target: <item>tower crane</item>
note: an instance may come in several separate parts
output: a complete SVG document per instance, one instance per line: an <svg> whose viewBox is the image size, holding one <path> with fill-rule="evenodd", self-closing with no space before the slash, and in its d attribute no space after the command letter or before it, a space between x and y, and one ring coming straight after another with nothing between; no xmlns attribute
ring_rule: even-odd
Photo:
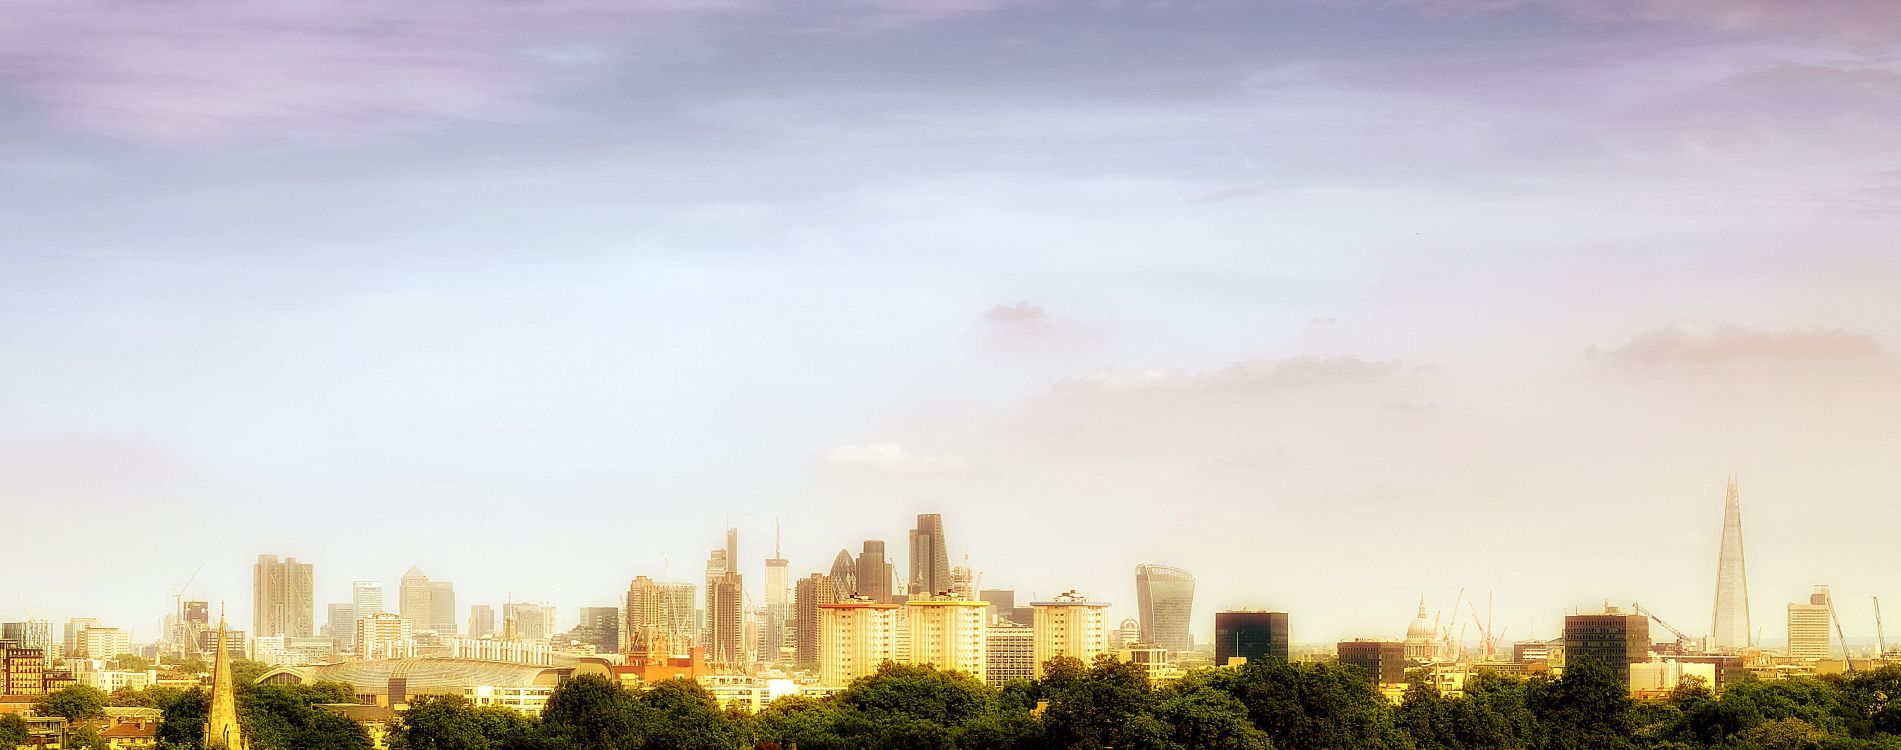
<svg viewBox="0 0 1901 750"><path fill-rule="evenodd" d="M1640 603L1633 602L1632 607L1638 614L1645 616L1662 626L1676 638L1680 653L1687 653L1692 639L1684 633L1668 623L1652 612L1643 607Z"/></svg>
<svg viewBox="0 0 1901 750"><path fill-rule="evenodd" d="M1879 596L1872 597L1876 622L1877 632L1877 652L1879 657L1885 659L1887 652L1879 602Z"/></svg>
<svg viewBox="0 0 1901 750"><path fill-rule="evenodd" d="M196 649L196 635L186 621L182 606L182 596L186 593L198 574L202 571L205 563L201 563L192 573L182 585L173 591L175 607L175 626L177 630L173 635L180 640L180 653L187 656L195 655Z"/></svg>
<svg viewBox="0 0 1901 750"><path fill-rule="evenodd" d="M1855 671L1848 645L1838 612L1833 604L1832 597L1829 598L1830 615L1834 622L1837 632L1837 637L1841 641L1844 657L1844 671L1851 674Z"/></svg>

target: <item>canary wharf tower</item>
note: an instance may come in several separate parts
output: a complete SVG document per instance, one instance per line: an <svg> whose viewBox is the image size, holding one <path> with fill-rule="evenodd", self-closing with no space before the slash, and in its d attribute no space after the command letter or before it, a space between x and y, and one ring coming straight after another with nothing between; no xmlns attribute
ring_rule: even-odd
<svg viewBox="0 0 1901 750"><path fill-rule="evenodd" d="M1740 648L1750 646L1750 612L1748 603L1739 497L1735 478L1733 474L1728 481L1717 576L1712 629L1711 634L1717 648Z"/></svg>

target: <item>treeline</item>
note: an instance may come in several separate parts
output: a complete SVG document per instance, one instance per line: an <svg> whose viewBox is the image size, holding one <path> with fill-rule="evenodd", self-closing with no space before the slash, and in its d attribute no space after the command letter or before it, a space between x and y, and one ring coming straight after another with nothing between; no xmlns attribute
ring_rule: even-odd
<svg viewBox="0 0 1901 750"><path fill-rule="evenodd" d="M1633 700L1609 670L1590 662L1573 664L1561 678L1478 675L1468 682L1462 697L1446 697L1425 683L1412 686L1397 705L1386 702L1360 670L1340 664L1260 662L1238 668L1196 670L1169 687L1151 688L1139 667L1104 659L1086 667L1075 660L1054 660L1043 679L993 688L967 676L924 667L888 665L834 697L785 697L753 716L720 709L706 690L688 680L666 681L646 690L630 690L599 676L578 676L557 688L539 719L453 697L423 697L392 727L386 742L397 750L824 750L916 749L1329 750L1901 750L1901 666L1853 675L1734 684L1718 696L1694 680L1665 699ZM347 697L347 687L252 686L240 693L240 703L255 750L353 750L370 746L361 728L313 706ZM161 748L195 748L203 718L202 691L190 691L166 705Z"/></svg>

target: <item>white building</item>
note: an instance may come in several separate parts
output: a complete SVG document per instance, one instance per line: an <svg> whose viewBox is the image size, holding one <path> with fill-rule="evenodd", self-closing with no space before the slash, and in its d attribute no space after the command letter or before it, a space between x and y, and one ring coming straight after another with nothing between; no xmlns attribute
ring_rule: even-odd
<svg viewBox="0 0 1901 750"><path fill-rule="evenodd" d="M863 597L853 597L845 601L820 605L819 683L826 686L843 687L859 677L873 674L885 662L896 658L896 630L895 617L899 605L879 603Z"/></svg>
<svg viewBox="0 0 1901 750"><path fill-rule="evenodd" d="M987 601L932 597L928 598L913 598L905 604L909 633L909 648L905 655L906 663L932 665L940 669L963 672L981 680L987 678Z"/></svg>
<svg viewBox="0 0 1901 750"><path fill-rule="evenodd" d="M1059 657L1072 657L1089 666L1097 656L1108 653L1106 611L1110 603L1091 600L1072 590L1045 602L1032 602L1034 638L1033 665L1035 676L1041 678L1047 661Z"/></svg>
<svg viewBox="0 0 1901 750"><path fill-rule="evenodd" d="M79 658L98 659L109 659L132 651L129 634L116 628L89 626L78 633L77 652L72 655Z"/></svg>
<svg viewBox="0 0 1901 750"><path fill-rule="evenodd" d="M365 659L383 659L413 656L415 652L415 643L412 622L394 613L380 612L357 620L354 640L357 645L357 655Z"/></svg>
<svg viewBox="0 0 1901 750"><path fill-rule="evenodd" d="M1807 604L1793 603L1788 605L1787 614L1789 655L1793 658L1803 660L1819 660L1831 658L1832 652L1831 612L1832 606L1828 586L1817 585Z"/></svg>
<svg viewBox="0 0 1901 750"><path fill-rule="evenodd" d="M1629 688L1634 693L1666 693L1675 689L1685 677L1701 677L1704 686L1716 686L1716 665L1712 663L1687 663L1669 659L1629 664Z"/></svg>
<svg viewBox="0 0 1901 750"><path fill-rule="evenodd" d="M138 671L99 670L97 671L79 671L74 674L79 683L93 687L108 693L123 688L141 690L154 686L157 682L157 670Z"/></svg>
<svg viewBox="0 0 1901 750"><path fill-rule="evenodd" d="M547 641L539 639L527 639L512 641L490 638L455 638L448 641L452 658L547 666L553 664L552 649Z"/></svg>
<svg viewBox="0 0 1901 750"><path fill-rule="evenodd" d="M483 685L469 688L464 695L476 706L497 706L511 709L528 716L539 716L555 688L551 686L515 686L511 687Z"/></svg>

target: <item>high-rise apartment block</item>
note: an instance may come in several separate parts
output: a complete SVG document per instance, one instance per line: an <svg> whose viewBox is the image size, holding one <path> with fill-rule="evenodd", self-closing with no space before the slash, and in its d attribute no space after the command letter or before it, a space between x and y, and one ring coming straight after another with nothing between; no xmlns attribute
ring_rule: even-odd
<svg viewBox="0 0 1901 750"><path fill-rule="evenodd" d="M711 582L707 599L707 658L710 664L730 669L745 667L746 663L743 578L739 573L729 571Z"/></svg>
<svg viewBox="0 0 1901 750"><path fill-rule="evenodd" d="M986 630L986 683L999 687L1013 680L1030 680L1036 676L1034 628L1006 621L991 624Z"/></svg>
<svg viewBox="0 0 1901 750"><path fill-rule="evenodd" d="M289 636L303 638L311 637L315 630L312 565L298 562L294 557L280 560L274 555L260 555L254 566L254 603L253 636Z"/></svg>
<svg viewBox="0 0 1901 750"><path fill-rule="evenodd" d="M819 683L831 687L845 687L857 678L873 674L885 662L894 660L896 656L896 633L895 614L899 606L870 600L863 596L820 606Z"/></svg>
<svg viewBox="0 0 1901 750"><path fill-rule="evenodd" d="M1284 612L1230 610L1215 613L1215 666L1222 666L1249 661L1268 659L1287 661L1290 655L1289 616Z"/></svg>
<svg viewBox="0 0 1901 750"><path fill-rule="evenodd" d="M1172 654L1191 650L1190 622L1195 586L1195 576L1182 569L1163 565L1145 564L1137 567L1136 582L1141 642L1161 647Z"/></svg>
<svg viewBox="0 0 1901 750"><path fill-rule="evenodd" d="M1739 496L1736 482L1733 474L1728 481L1721 537L1712 627L1711 632L1713 643L1716 647L1734 649L1752 645Z"/></svg>
<svg viewBox="0 0 1901 750"><path fill-rule="evenodd" d="M909 647L901 652L906 663L932 665L942 670L963 672L981 680L987 678L987 603L980 601L912 595L904 605L908 632Z"/></svg>
<svg viewBox="0 0 1901 750"><path fill-rule="evenodd" d="M1828 586L1818 584L1806 603L1790 603L1787 608L1788 650L1792 658L1803 660L1818 660L1830 658L1833 648L1831 625L1832 602Z"/></svg>
<svg viewBox="0 0 1901 750"><path fill-rule="evenodd" d="M1071 657L1079 660L1085 665L1091 664L1097 656L1108 653L1106 614L1110 602L1094 601L1071 589L1049 601L1033 602L1033 668L1035 676L1041 678L1049 660L1060 657Z"/></svg>

